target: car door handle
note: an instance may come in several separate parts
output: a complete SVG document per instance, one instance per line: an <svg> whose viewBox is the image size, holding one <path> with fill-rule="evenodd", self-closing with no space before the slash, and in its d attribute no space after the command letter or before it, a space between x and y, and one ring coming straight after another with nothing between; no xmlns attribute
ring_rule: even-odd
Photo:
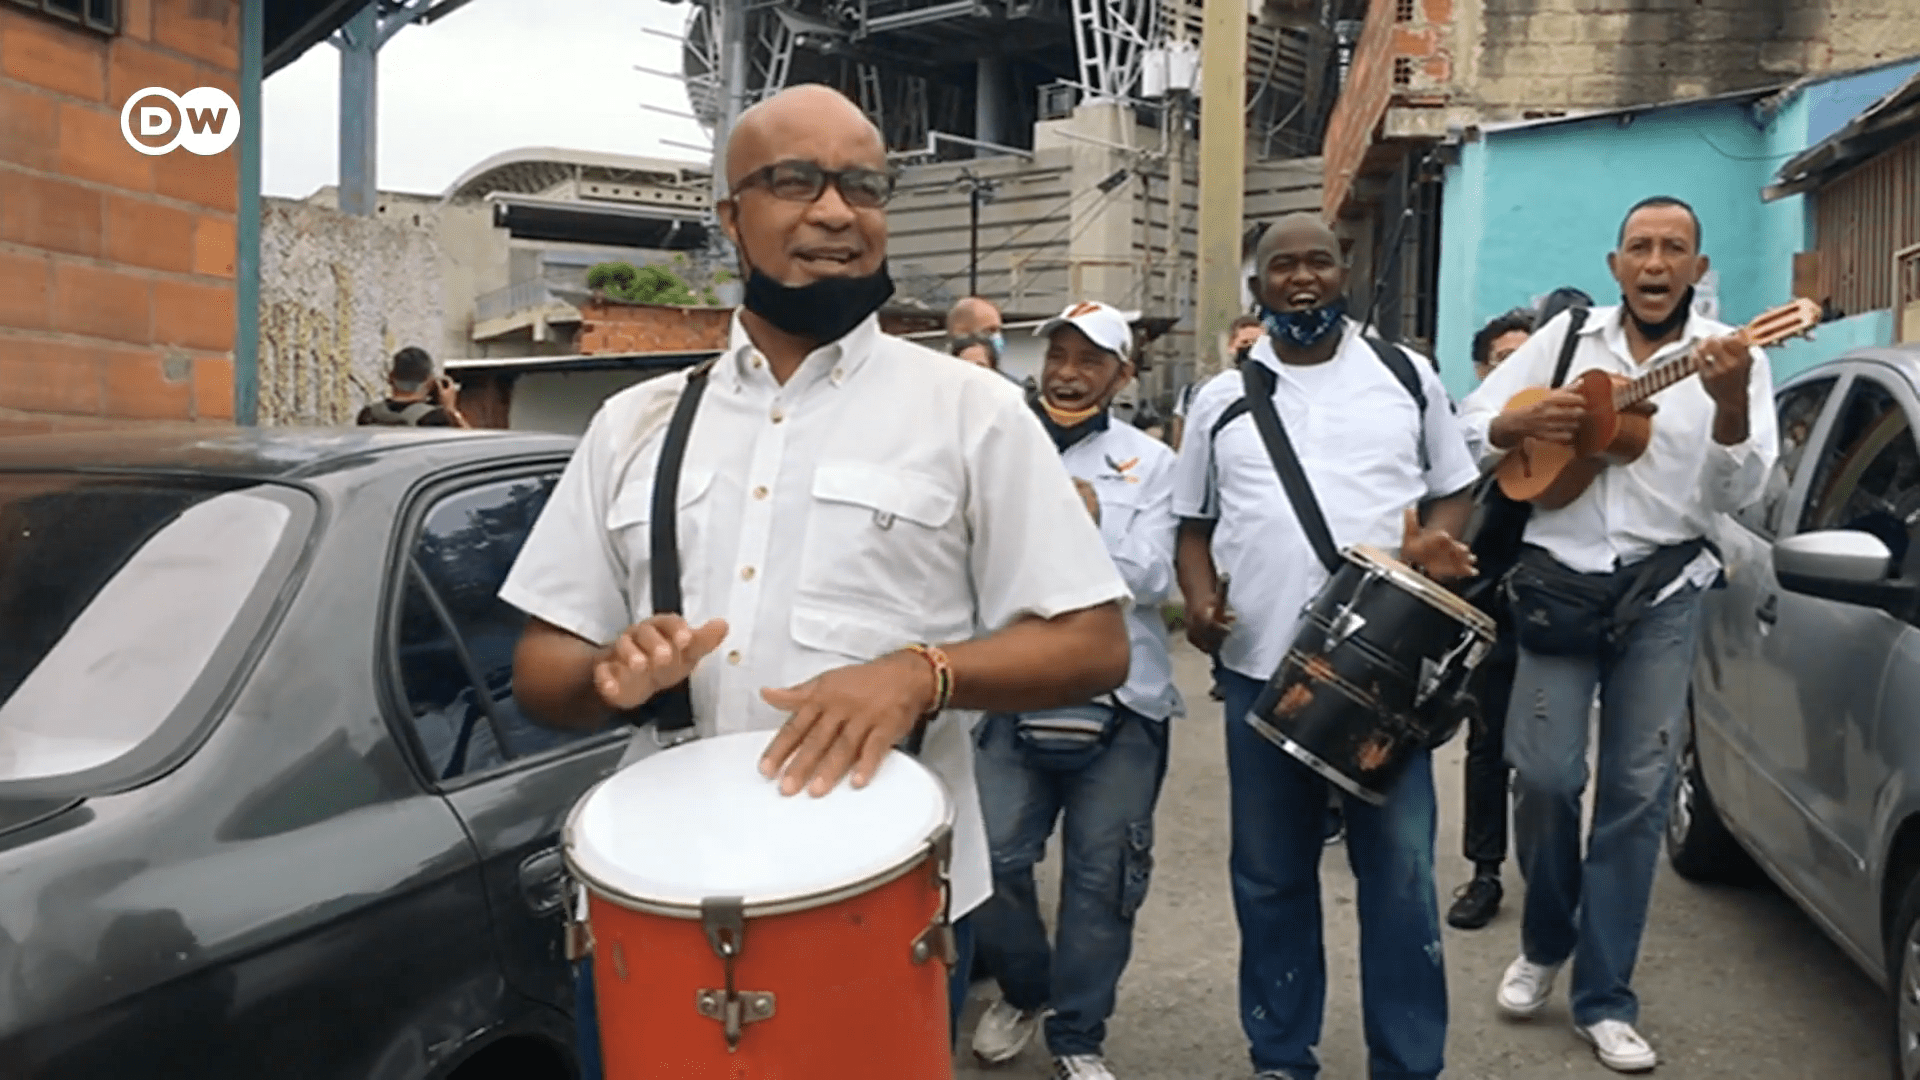
<svg viewBox="0 0 1920 1080"><path fill-rule="evenodd" d="M565 907L567 875L565 860L560 849L555 847L536 852L521 862L518 873L523 899L535 915L545 916L561 911Z"/></svg>
<svg viewBox="0 0 1920 1080"><path fill-rule="evenodd" d="M1778 601L1777 594L1772 594L1767 596L1755 612L1756 618L1768 625L1773 625L1777 623L1778 615Z"/></svg>

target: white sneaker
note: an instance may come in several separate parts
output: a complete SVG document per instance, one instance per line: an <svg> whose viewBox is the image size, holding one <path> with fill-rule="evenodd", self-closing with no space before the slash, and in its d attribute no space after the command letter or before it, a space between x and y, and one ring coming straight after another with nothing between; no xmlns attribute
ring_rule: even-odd
<svg viewBox="0 0 1920 1080"><path fill-rule="evenodd" d="M1113 1072L1109 1069L1100 1055L1071 1055L1055 1059L1054 1080L1117 1080Z"/></svg>
<svg viewBox="0 0 1920 1080"><path fill-rule="evenodd" d="M1645 1072L1654 1069L1658 1061L1657 1055L1631 1025L1622 1021L1609 1019L1600 1021L1590 1026L1575 1026L1576 1033L1583 1039L1593 1045L1601 1063L1617 1072Z"/></svg>
<svg viewBox="0 0 1920 1080"><path fill-rule="evenodd" d="M1012 1006L1003 998L993 1002L978 1020L971 1044L974 1054L987 1064L1003 1064L1018 1056L1038 1031L1045 1010L1022 1011Z"/></svg>
<svg viewBox="0 0 1920 1080"><path fill-rule="evenodd" d="M1514 1018L1528 1018L1538 1013L1548 1002L1560 965L1549 966L1532 963L1523 954L1512 962L1506 970L1497 993L1497 1004L1504 1013Z"/></svg>

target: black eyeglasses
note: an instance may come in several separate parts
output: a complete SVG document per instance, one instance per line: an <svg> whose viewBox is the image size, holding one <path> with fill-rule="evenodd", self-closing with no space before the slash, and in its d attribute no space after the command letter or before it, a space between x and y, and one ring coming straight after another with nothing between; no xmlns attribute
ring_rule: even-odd
<svg viewBox="0 0 1920 1080"><path fill-rule="evenodd" d="M896 178L891 172L862 167L828 171L814 162L795 160L775 163L758 169L744 177L733 189L735 193L754 186L763 186L777 198L790 201L810 203L821 197L830 181L848 205L858 209L884 208L894 193Z"/></svg>

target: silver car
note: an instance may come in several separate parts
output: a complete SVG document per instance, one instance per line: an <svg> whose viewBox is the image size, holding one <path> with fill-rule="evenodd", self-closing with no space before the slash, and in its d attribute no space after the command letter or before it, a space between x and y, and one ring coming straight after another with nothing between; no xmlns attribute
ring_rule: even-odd
<svg viewBox="0 0 1920 1080"><path fill-rule="evenodd" d="M1899 1077L1920 1078L1920 727L1920 532L1920 346L1860 349L1788 380L1776 393L1781 455L1761 502L1722 522L1717 537L1728 567L1728 587L1708 593L1692 687L1690 728L1665 839L1675 871L1694 880L1731 879L1757 863L1873 978L1894 993L1893 1033Z"/></svg>

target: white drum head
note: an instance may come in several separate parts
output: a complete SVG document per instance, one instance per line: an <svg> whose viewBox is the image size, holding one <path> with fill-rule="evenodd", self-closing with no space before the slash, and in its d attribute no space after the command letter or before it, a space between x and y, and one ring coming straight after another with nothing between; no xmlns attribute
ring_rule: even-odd
<svg viewBox="0 0 1920 1080"><path fill-rule="evenodd" d="M951 802L943 783L916 759L894 750L865 789L853 790L849 777L826 796L780 794L779 781L762 778L757 763L774 733L754 732L691 741L662 751L621 770L591 790L573 810L564 835L568 861L581 879L616 898L691 916L708 897L743 896L748 913L775 907L806 908L805 901L880 882L911 865L940 830L951 825Z"/></svg>

